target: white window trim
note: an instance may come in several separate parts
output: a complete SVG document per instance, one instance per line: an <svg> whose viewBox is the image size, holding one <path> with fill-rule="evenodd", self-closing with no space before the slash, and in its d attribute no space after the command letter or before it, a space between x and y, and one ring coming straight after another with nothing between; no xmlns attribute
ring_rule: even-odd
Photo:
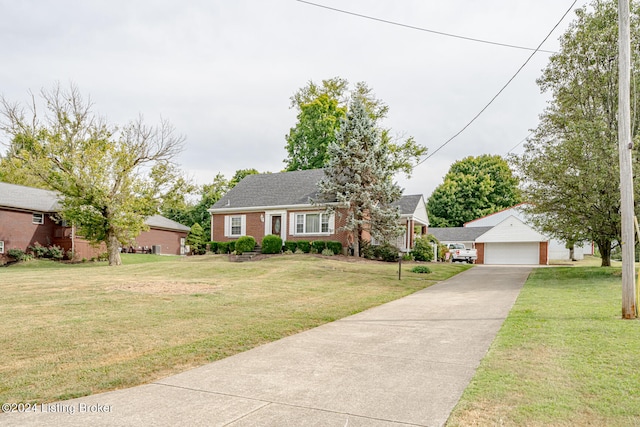
<svg viewBox="0 0 640 427"><path fill-rule="evenodd" d="M5 246L4 248L5 244L4 246L4 241L0 241L0 254L4 254Z"/></svg>
<svg viewBox="0 0 640 427"><path fill-rule="evenodd" d="M44 215L43 213L33 213L32 216L32 223L35 224L39 225L43 225L45 220ZM36 221L36 216L39 215L41 219L40 221Z"/></svg>
<svg viewBox="0 0 640 427"><path fill-rule="evenodd" d="M246 235L246 215L226 215L224 218L225 222L224 227L225 225L225 231L224 235L228 238L236 238L241 237ZM232 219L237 219L235 218L239 218L241 222L241 227L240 225L241 230L240 234L232 234Z"/></svg>
<svg viewBox="0 0 640 427"><path fill-rule="evenodd" d="M335 217L333 214L329 214L323 211L312 211L308 212L292 212L289 219L290 223L289 234L293 236L332 236L335 232ZM299 233L297 229L297 224L298 215L302 215L304 219L303 222L303 229L306 229L306 219L307 215L321 215L320 224L320 232L313 232L309 233L304 231ZM326 214L327 218L328 230L325 232L322 231L322 216Z"/></svg>

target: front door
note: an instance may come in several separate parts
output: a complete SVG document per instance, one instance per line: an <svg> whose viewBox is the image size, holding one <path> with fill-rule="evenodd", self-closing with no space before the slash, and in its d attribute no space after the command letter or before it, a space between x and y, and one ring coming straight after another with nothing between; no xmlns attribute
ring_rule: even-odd
<svg viewBox="0 0 640 427"><path fill-rule="evenodd" d="M271 234L277 235L280 236L281 234L282 218L280 215L276 215L271 217Z"/></svg>

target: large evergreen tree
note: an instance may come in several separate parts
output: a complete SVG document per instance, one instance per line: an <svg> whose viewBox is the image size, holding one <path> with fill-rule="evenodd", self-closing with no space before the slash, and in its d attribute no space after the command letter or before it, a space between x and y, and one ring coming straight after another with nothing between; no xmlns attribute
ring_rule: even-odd
<svg viewBox="0 0 640 427"><path fill-rule="evenodd" d="M458 227L469 221L513 206L520 202L520 191L518 187L518 180L513 174L506 160L497 155L483 155L475 157L471 156L454 163L445 176L443 184L437 187L429 198L427 205L430 223L433 227Z"/></svg>
<svg viewBox="0 0 640 427"><path fill-rule="evenodd" d="M618 40L617 2L610 0L594 0L587 6L576 11L577 18L562 37L560 52L552 56L538 83L543 91L551 93L552 99L543 114L534 135L525 146L525 153L514 161L524 181L524 197L531 203L530 212L538 226L545 232L561 240L569 241L594 240L601 254L603 267L610 265L611 246L620 239L620 207L617 116L618 112ZM631 61L632 99L640 97L640 59L637 49L633 49ZM631 46L640 46L640 9L637 1L631 1ZM632 135L636 141L640 124L637 107L632 102ZM639 157L636 148L633 156Z"/></svg>
<svg viewBox="0 0 640 427"><path fill-rule="evenodd" d="M394 181L393 156L362 101L357 98L351 102L346 118L342 120L336 140L328 146L329 161L325 171L325 176L319 184L321 201L336 201L346 209L344 230L350 233L354 246L355 253L359 255L363 237L365 232L379 241L387 241L401 234L402 229L399 225L399 210L391 204L400 199L402 191ZM335 210L335 206L329 205L329 210Z"/></svg>

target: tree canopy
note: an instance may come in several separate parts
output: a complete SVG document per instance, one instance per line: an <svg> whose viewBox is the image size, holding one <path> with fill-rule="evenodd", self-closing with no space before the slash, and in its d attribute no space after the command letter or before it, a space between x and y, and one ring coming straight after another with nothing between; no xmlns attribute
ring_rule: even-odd
<svg viewBox="0 0 640 427"><path fill-rule="evenodd" d="M433 227L459 227L467 222L513 206L520 202L520 191L518 187L518 180L514 175L506 160L497 155L483 155L475 157L470 156L454 163L444 178L444 182L436 188L428 200L427 205L430 223Z"/></svg>
<svg viewBox="0 0 640 427"><path fill-rule="evenodd" d="M399 235L402 231L399 225L399 210L391 204L400 199L402 191L393 180L393 157L388 145L383 142L380 132L361 99L355 98L351 102L347 116L343 119L335 141L331 142L328 148L329 161L325 171L325 176L319 184L320 198L325 201L337 201L346 211L345 225L341 229L348 231L354 244L355 253L359 255L364 231L380 242L385 242ZM328 209L335 211L335 206L328 203Z"/></svg>
<svg viewBox="0 0 640 427"><path fill-rule="evenodd" d="M337 77L325 80L319 85L311 81L304 87L298 90L291 98L291 107L298 110L297 122L286 137L287 142L286 147L288 156L285 160L287 171L322 168L329 164L328 146L336 141L341 122L346 116L351 101L358 99L363 105L374 126L379 130L382 144L388 145L394 174L401 171L410 176L413 167L426 152L426 148L419 145L410 137L403 140L399 138L391 139L390 130L382 127L381 123L388 113L389 108L382 100L378 99L365 82L358 82L351 90L348 80Z"/></svg>
<svg viewBox="0 0 640 427"><path fill-rule="evenodd" d="M164 119L156 126L146 125L141 117L121 127L109 124L93 112L91 101L83 98L75 85L64 91L59 85L50 90L42 90L40 96L44 105L44 116L39 116L35 98L27 110L18 103L11 103L3 97L1 101L2 115L1 129L10 138L2 142L8 146L8 158L17 162L28 171L28 175L46 187L60 192L62 208L61 216L77 227L78 234L94 243L106 243L110 265L120 265L120 246L129 244L140 232L146 229L145 218L156 213L164 198L181 191L181 187L186 184L172 159L182 150L184 138L176 134L172 125Z"/></svg>
<svg viewBox="0 0 640 427"><path fill-rule="evenodd" d="M544 112L532 138L525 144L525 152L513 160L524 182L524 198L531 203L529 210L539 228L556 238L570 242L585 240L595 241L601 254L603 266L610 265L610 254L613 243L620 240L620 207L617 118L618 110L618 37L617 2L599 0L577 10L577 16L561 39L561 50L553 55L538 82L542 90L551 94L552 99ZM631 46L640 46L640 9L634 0L631 4ZM631 56L632 99L639 98L640 60L636 49ZM636 106L631 104L632 136L637 141L640 119ZM638 159L638 150L634 149L634 158ZM639 185L635 182L636 194Z"/></svg>

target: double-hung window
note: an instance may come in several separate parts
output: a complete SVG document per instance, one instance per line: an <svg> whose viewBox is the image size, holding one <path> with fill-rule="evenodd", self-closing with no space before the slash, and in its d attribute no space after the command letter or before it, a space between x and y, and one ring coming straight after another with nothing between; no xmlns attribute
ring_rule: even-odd
<svg viewBox="0 0 640 427"><path fill-rule="evenodd" d="M3 254L4 252L4 241L0 241L0 254Z"/></svg>
<svg viewBox="0 0 640 427"><path fill-rule="evenodd" d="M242 234L242 218L237 216L235 217L231 217L231 224L230 235L233 236L241 236Z"/></svg>
<svg viewBox="0 0 640 427"><path fill-rule="evenodd" d="M302 213L300 214L296 214L295 222L296 226L296 234L324 234L329 233L329 215L325 213Z"/></svg>
<svg viewBox="0 0 640 427"><path fill-rule="evenodd" d="M246 215L229 215L225 217L225 222L224 226L225 232L225 237L234 238L240 237L246 235Z"/></svg>

